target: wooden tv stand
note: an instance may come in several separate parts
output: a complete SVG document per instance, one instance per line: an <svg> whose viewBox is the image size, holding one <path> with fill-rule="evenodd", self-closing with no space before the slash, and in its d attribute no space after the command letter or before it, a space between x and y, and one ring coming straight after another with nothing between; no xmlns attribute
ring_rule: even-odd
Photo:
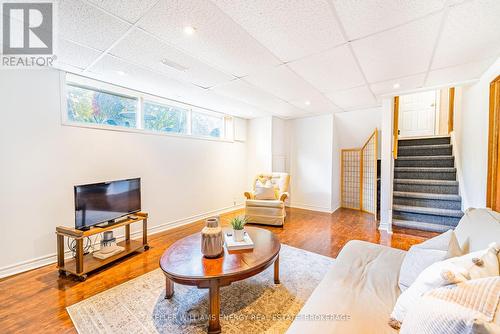
<svg viewBox="0 0 500 334"><path fill-rule="evenodd" d="M140 212L129 215L137 217L133 219L126 218L115 223L102 227L94 227L84 231L64 226L60 226L56 228L57 242L57 265L60 275L65 275L69 273L76 275L80 281L84 281L87 277L88 273L105 265L125 256L142 248L149 249L147 238L147 222L148 214ZM84 255L84 239L91 236L111 230L115 229L121 227L125 227L125 240L117 243L118 246L124 247L124 251L102 260L93 257L92 253ZM76 240L76 257L65 262L64 238L66 237L71 238ZM130 225L142 221L143 233L142 240L130 240Z"/></svg>

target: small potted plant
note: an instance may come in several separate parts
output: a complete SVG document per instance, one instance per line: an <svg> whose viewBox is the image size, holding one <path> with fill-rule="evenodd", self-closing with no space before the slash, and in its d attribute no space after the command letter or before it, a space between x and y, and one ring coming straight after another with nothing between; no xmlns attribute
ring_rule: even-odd
<svg viewBox="0 0 500 334"><path fill-rule="evenodd" d="M230 222L231 225L233 229L233 233L234 239L235 241L240 242L244 240L244 226L247 222L247 218L243 216L238 216L233 218Z"/></svg>

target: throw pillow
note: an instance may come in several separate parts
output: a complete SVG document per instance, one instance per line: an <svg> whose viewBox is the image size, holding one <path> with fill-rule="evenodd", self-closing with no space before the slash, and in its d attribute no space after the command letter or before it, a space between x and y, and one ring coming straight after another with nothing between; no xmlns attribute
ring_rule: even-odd
<svg viewBox="0 0 500 334"><path fill-rule="evenodd" d="M255 199L260 200L272 200L276 199L274 187L271 181L267 181L263 184L259 179L256 183L255 192Z"/></svg>
<svg viewBox="0 0 500 334"><path fill-rule="evenodd" d="M499 265L497 257L498 249L497 244L492 244L490 247L484 250L468 254L461 257L457 257L434 263L422 271L413 284L400 295L393 310L389 321L389 325L394 328L399 329L410 307L416 303L423 294L433 289L473 278L480 278L492 276L497 276L499 272Z"/></svg>
<svg viewBox="0 0 500 334"><path fill-rule="evenodd" d="M412 246L406 254L400 269L399 282L399 286L402 291L406 290L416 279L423 270L432 264L449 258L459 256L463 254L453 230L448 230L448 231L417 245Z"/></svg>
<svg viewBox="0 0 500 334"><path fill-rule="evenodd" d="M500 317L500 276L481 278L432 290L419 299L409 312L401 328L400 334L411 333L437 334L448 333L498 333Z"/></svg>

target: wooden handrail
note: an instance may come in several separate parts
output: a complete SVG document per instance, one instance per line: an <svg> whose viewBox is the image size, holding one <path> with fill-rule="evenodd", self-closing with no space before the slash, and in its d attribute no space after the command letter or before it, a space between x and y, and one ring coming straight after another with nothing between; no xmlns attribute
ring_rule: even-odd
<svg viewBox="0 0 500 334"><path fill-rule="evenodd" d="M397 159L398 155L398 146L399 124L399 96L395 96L394 99L394 115L393 134L394 140L393 151L393 155L394 159Z"/></svg>
<svg viewBox="0 0 500 334"><path fill-rule="evenodd" d="M448 133L451 133L454 129L454 117L455 97L455 87L451 87L450 89L449 87L449 105L448 124Z"/></svg>

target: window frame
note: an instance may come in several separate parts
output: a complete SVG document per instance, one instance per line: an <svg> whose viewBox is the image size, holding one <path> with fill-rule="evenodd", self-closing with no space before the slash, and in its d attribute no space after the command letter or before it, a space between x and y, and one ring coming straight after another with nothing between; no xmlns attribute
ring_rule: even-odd
<svg viewBox="0 0 500 334"><path fill-rule="evenodd" d="M70 73L62 72L60 77L61 109L61 125L66 126L83 128L101 130L125 132L162 136L202 140L234 143L233 136L228 136L227 127L226 123L228 119L233 119L233 116L209 110L205 108L159 96L139 91L98 80ZM136 127L126 127L118 125L110 125L104 124L79 122L70 120L68 116L67 103L67 86L71 86L109 94L121 97L133 99L137 100L136 123ZM144 112L144 103L149 101L160 105L177 107L187 111L186 133L180 133L150 130L144 128L143 114ZM194 112L222 118L221 137L204 136L192 134L192 114Z"/></svg>

